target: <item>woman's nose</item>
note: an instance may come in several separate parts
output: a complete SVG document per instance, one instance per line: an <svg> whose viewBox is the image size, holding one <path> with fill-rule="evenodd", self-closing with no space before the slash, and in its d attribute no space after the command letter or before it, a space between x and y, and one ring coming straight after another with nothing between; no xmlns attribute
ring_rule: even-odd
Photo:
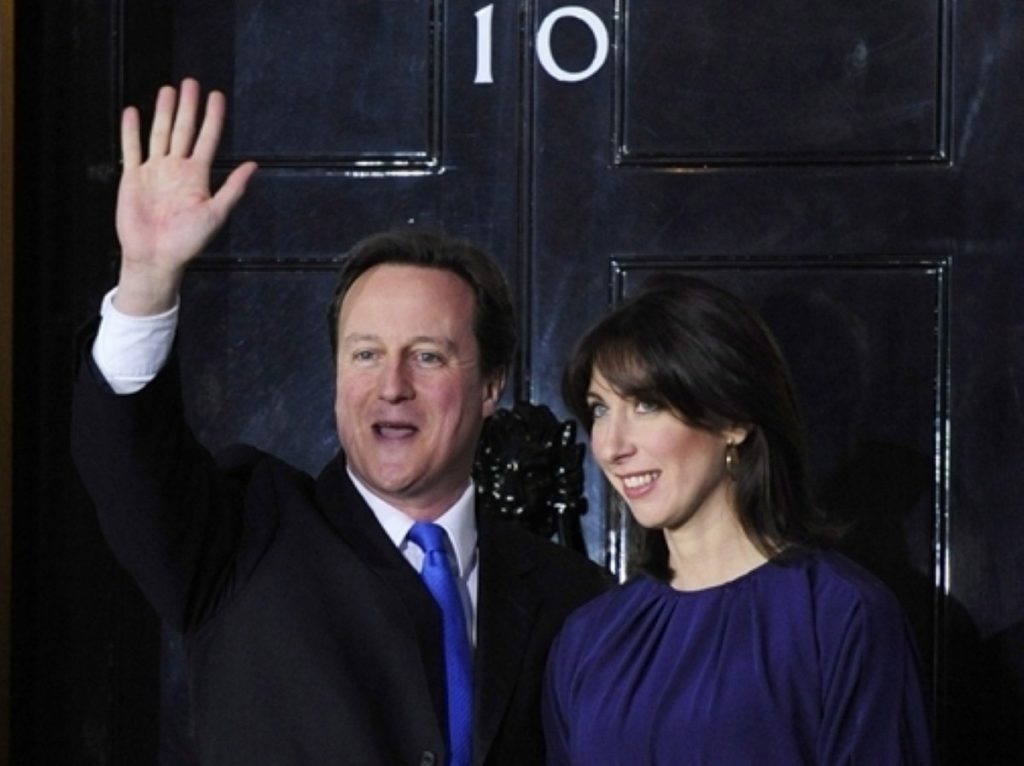
<svg viewBox="0 0 1024 766"><path fill-rule="evenodd" d="M635 446L632 439L631 426L625 418L618 414L607 413L593 429L591 439L597 459L607 464L612 464L620 462L635 452Z"/></svg>

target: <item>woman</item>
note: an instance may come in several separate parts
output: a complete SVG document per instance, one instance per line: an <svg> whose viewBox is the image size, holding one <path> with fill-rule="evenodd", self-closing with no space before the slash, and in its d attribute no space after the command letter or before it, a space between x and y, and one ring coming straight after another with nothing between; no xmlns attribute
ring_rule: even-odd
<svg viewBox="0 0 1024 766"><path fill-rule="evenodd" d="M580 340L564 374L563 391L567 403L588 430L597 464L645 531L639 576L579 609L565 625L550 653L544 707L549 764L924 764L933 761L916 654L901 607L881 583L842 555L815 547L829 532L807 497L801 422L784 361L767 328L751 308L728 293L698 279L665 277L605 317Z"/></svg>

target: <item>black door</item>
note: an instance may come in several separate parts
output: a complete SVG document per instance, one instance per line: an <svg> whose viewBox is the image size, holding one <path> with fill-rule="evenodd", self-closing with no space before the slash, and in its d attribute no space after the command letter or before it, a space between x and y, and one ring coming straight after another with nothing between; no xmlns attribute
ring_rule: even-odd
<svg viewBox="0 0 1024 766"><path fill-rule="evenodd" d="M66 455L67 406L74 328L94 311L117 266L111 216L117 179L116 115L125 102L149 108L156 87L189 74L228 92L231 114L220 167L251 157L263 166L233 219L186 279L181 341L189 412L210 447L244 439L315 471L335 449L331 371L323 314L338 255L365 233L405 222L442 225L487 245L504 265L520 301L524 342L510 399L531 398L562 412L557 379L570 344L589 322L654 271L698 273L745 294L763 310L791 364L809 424L818 499L852 524L847 550L889 582L909 611L926 663L946 763L1009 763L1019 761L1024 679L1024 585L1016 548L1024 539L1024 516L1015 500L1024 491L1024 311L1021 307L1024 157L1016 133L1024 114L1018 95L1024 64L1024 11L1012 0L994 0L983 7L932 0L749 4L731 0L447 3L437 0L225 3L124 1L110 4L42 4L19 8L18 55L14 725L14 762L188 763L188 724L175 639L161 629L108 555ZM592 555L623 573L630 526L589 465L586 537Z"/></svg>

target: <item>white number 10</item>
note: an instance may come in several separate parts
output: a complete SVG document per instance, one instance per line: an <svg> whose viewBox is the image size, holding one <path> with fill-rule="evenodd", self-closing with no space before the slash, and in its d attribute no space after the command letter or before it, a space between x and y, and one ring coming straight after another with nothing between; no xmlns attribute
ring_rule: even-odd
<svg viewBox="0 0 1024 766"><path fill-rule="evenodd" d="M590 77L598 71L607 59L609 48L609 39L607 29L599 17L588 9L578 6L564 6L553 11L544 18L537 32L536 41L537 57L543 69L556 80L567 82L580 82ZM587 67L579 71L568 71L555 62L550 43L552 31L558 21L566 17L573 18L584 23L590 30L595 42L595 50L593 58ZM476 12L477 34L475 84L493 84L492 58L493 2Z"/></svg>

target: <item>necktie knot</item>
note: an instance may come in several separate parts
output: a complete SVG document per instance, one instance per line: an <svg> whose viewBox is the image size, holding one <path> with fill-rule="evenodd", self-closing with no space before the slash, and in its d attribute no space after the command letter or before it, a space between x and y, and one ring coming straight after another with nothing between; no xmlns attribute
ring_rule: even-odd
<svg viewBox="0 0 1024 766"><path fill-rule="evenodd" d="M438 552L446 553L445 543L446 531L439 525L427 522L415 522L407 535L415 543L427 554Z"/></svg>

